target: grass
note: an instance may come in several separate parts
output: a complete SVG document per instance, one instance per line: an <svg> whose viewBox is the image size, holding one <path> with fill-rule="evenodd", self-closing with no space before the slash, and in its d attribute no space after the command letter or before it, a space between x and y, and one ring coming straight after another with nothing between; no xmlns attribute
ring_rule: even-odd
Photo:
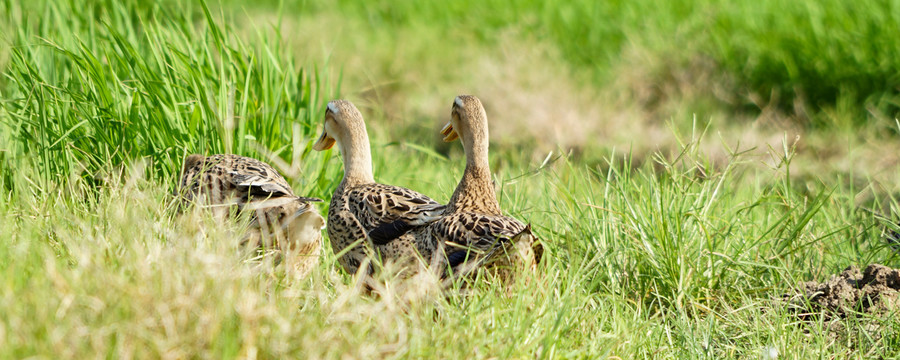
<svg viewBox="0 0 900 360"><path fill-rule="evenodd" d="M186 8L184 12L154 7L145 9L135 5L118 6L100 1L81 7L74 3L46 2L42 8L23 17L15 35L4 97L16 100L6 106L7 122L18 144L12 148L14 157L33 158L42 171L44 185L59 176L82 175L92 179L107 164L120 164L143 158L152 164L148 169L155 178L178 176L174 172L184 155L190 152L259 154L273 152L291 164L295 155L300 161L311 149L289 148L295 138L310 138L320 114L318 108L328 87L312 72L296 68L294 62L280 46L279 34L262 28L249 40L238 39L215 21L208 8ZM42 31L38 37L30 31L34 24L56 23L60 26ZM80 21L63 21L61 17L69 15ZM192 19L194 15L202 16L196 28ZM247 41L264 45L249 49Z"/></svg>
<svg viewBox="0 0 900 360"><path fill-rule="evenodd" d="M678 131L690 131L693 117L712 124L714 133L759 149L753 156L766 157L765 148L780 146L783 135L800 136L807 151L800 151L796 173L810 172L813 177L826 165L831 172L893 174L884 164L894 162L896 127L890 103L897 86L883 66L892 63L892 45L872 46L887 40L881 34L865 35L864 29L892 26L890 22L873 26L880 15L890 19L895 10L876 12L877 6L890 7L888 1L848 14L840 1L821 5L772 2L736 2L602 3L577 1L559 5L522 1L509 5L492 1L471 3L397 2L373 4L351 1L334 3L310 2L262 2L253 7L235 4L250 16L236 18L237 30L269 21L278 22L285 29L287 46L296 50L299 59L313 63L331 62L329 74L342 77L342 96L361 102L387 126L369 127L376 137L403 142L416 138L431 143L444 155L449 149L433 134L447 114L447 100L461 93L478 94L492 115L492 139L497 145L527 147L541 159L559 146L590 163L602 163L602 156L614 148L632 150L638 164L658 149L674 150L680 146L672 140L670 124ZM706 137L705 151L717 161L727 159L716 136ZM839 28L808 25L813 16L822 16L847 25ZM801 73L784 70L788 62L804 69ZM815 89L831 92L830 96L808 96ZM868 151L873 141L885 149ZM807 163L816 163L818 169L805 170ZM889 185L894 180L876 179ZM578 15L597 12L595 17ZM577 60L586 55L591 61Z"/></svg>
<svg viewBox="0 0 900 360"><path fill-rule="evenodd" d="M329 198L341 175L337 152L315 153L309 150L326 101L343 94L355 65L346 64L346 81L333 63L315 61L280 28L293 26L285 15L297 6L312 13L330 11L323 3L286 4L267 23L252 11L270 11L263 5L245 14L226 4L50 1L26 4L0 2L6 48L0 48L0 190L0 234L5 234L0 255L0 358L50 357L379 358L635 358L860 357L897 357L897 317L890 313L876 320L886 324L873 332L864 318L843 318L848 333L832 334L824 320L801 322L782 300L800 281L824 278L847 266L880 263L898 268L900 261L882 240L883 222L861 207L887 213L896 208L895 187L874 181L874 174L835 172L821 162L804 165L803 144L783 139L779 147L752 150L726 135L714 142L718 125L676 116L666 134L670 145L644 155L607 146L584 147L591 157L561 149L537 158L527 142L493 144L491 160L502 206L509 215L531 222L548 249L539 275L506 288L486 280L468 295L441 294L428 282L387 282L376 297L360 293L358 279L340 270L330 250L307 279L291 279L280 266L247 260L235 243L244 230L240 222L220 224L200 210L176 216L168 196L185 153L233 152L274 162L300 194ZM408 130L379 107L378 95L351 90L364 106L372 136L376 178L381 182L406 186L446 202L461 175L463 159L456 143L447 148L432 147L433 123L414 117ZM443 12L433 4L368 7L353 3L340 3L351 19L380 29L410 23L430 42L427 22ZM496 20L457 37L459 49L490 47L509 14L566 18L574 32L584 25L576 10L556 12L528 2L496 14L490 1L473 13ZM383 62L389 51L377 55L369 70L382 75L398 71ZM514 119L496 105L487 109L493 124ZM672 23L688 10L672 9L659 23ZM409 85L397 84L392 90L417 100ZM463 21L449 13L434 28ZM840 138L845 128L818 129ZM606 12L638 5L608 4ZM715 142L720 158L711 157L708 143ZM813 176L798 167L824 168ZM455 93L431 101L446 105ZM554 24L540 18L529 26ZM399 46L381 32L385 45Z"/></svg>
<svg viewBox="0 0 900 360"><path fill-rule="evenodd" d="M797 121L814 126L828 126L828 119L820 114L841 104L864 114L866 109L872 114L854 119L857 126L876 121L889 128L898 113L897 96L900 79L895 71L900 47L890 34L900 29L900 4L891 0L877 1L864 8L845 0L798 2L775 0L752 2L678 0L661 4L652 1L604 2L584 0L554 3L527 0L515 2L493 1L470 2L410 1L372 3L355 1L325 2L288 2L282 6L300 17L313 19L336 12L342 16L329 22L329 26L348 29L345 35L377 38L376 47L388 47L394 55L410 53L405 47L443 48L439 56L421 56L429 59L423 66L449 55L457 67L463 62L452 54L460 51L462 58L501 47L510 40L507 33L551 44L572 69L568 75L602 87L616 87L615 80L631 67L650 67L655 77L643 80L664 88L679 71L699 71L731 86L727 89L735 98L721 99L711 94L701 95L703 101L709 101L734 111L756 113L763 107L772 106L791 114ZM711 64L702 70L692 67L699 61ZM417 33L412 39L402 39L405 30ZM628 54L636 49L643 54L636 59ZM378 49L363 48L366 54L378 53ZM472 50L471 43L485 44ZM349 25L359 18L362 24Z"/></svg>

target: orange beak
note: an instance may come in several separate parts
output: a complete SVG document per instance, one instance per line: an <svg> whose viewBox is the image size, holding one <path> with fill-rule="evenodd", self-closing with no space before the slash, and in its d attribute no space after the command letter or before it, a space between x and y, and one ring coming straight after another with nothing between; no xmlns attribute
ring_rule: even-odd
<svg viewBox="0 0 900 360"><path fill-rule="evenodd" d="M457 132L454 130L451 122L449 122L440 130L441 134L445 136L443 139L444 142L451 142L455 140L459 137Z"/></svg>
<svg viewBox="0 0 900 360"><path fill-rule="evenodd" d="M316 143L313 145L313 149L317 151L322 151L327 150L333 147L335 143L335 139L329 136L326 129L323 127L322 133Z"/></svg>

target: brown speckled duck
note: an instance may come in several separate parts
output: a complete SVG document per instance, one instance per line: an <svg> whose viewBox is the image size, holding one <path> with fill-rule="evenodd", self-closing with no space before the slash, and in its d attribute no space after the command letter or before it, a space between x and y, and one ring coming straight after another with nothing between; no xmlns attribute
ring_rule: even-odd
<svg viewBox="0 0 900 360"><path fill-rule="evenodd" d="M274 168L263 162L252 158L229 154L214 155L207 157L193 153L185 158L180 183L180 194L183 199L211 209L219 216L225 216L233 209L242 212L252 211L249 232L242 242L251 246L260 246L265 250L291 254L286 258L301 275L307 273L319 260L322 238L321 230L324 226L324 220L311 203L323 201L317 198L295 196L289 184Z"/></svg>
<svg viewBox="0 0 900 360"><path fill-rule="evenodd" d="M436 243L420 242L414 236L415 230L436 220L443 212L445 206L420 193L401 187L376 183L373 176L370 145L366 128L362 115L351 102L344 100L335 100L328 103L322 134L314 146L317 151L329 149L337 143L343 160L344 174L331 199L328 215L327 230L334 252L341 255L338 260L347 272L356 273L369 255L377 252L385 262L411 259L420 255L428 259L436 248ZM371 266L363 270L371 273Z"/></svg>
<svg viewBox="0 0 900 360"><path fill-rule="evenodd" d="M488 161L489 132L486 113L479 99L468 94L456 97L452 107L451 120L441 131L446 142L461 139L466 156L466 167L462 178L447 205L444 216L430 225L427 233L433 240L422 240L444 244L445 266L450 268L455 275L463 274L478 267L487 266L497 270L501 277L506 278L522 270L533 270L544 252L539 240L532 234L530 226L510 217L503 216L495 192Z"/></svg>

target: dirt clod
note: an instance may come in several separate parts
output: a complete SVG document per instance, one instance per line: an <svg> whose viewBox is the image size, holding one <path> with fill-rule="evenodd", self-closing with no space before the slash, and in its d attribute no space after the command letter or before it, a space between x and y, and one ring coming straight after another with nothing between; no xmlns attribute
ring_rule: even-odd
<svg viewBox="0 0 900 360"><path fill-rule="evenodd" d="M900 294L900 269L894 269L878 264L868 265L862 273L857 267L851 266L825 282L805 282L801 284L802 295L793 298L794 304L809 311L816 312L820 309L833 316L845 317L853 313L860 313L879 314L896 308Z"/></svg>
<svg viewBox="0 0 900 360"><path fill-rule="evenodd" d="M900 309L900 270L877 264L871 264L861 271L857 267L851 266L824 282L809 281L800 284L798 292L786 298L797 317L804 321L821 322L830 337L834 339L843 339L855 341L864 338L869 341L887 336L892 338L897 336L897 328L893 324Z"/></svg>

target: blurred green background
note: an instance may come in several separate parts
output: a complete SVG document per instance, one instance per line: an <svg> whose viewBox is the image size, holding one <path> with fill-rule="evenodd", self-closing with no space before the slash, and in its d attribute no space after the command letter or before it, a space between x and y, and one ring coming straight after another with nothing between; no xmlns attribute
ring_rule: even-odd
<svg viewBox="0 0 900 360"><path fill-rule="evenodd" d="M317 95L316 99L295 99L301 92L283 92L282 105L290 109L292 101L305 104L282 115L297 118L299 109L321 107L330 95L358 101L368 115L380 122L369 130L389 140L432 145L445 152L433 130L448 118L449 104L457 93L472 93L482 98L490 114L494 141L500 146L510 144L540 157L553 150L573 151L597 162L603 149L628 149L640 157L656 150L677 147L670 128L684 130L711 123L729 144L740 142L760 149L802 135L802 148L818 154L810 160L828 160L825 165L841 171L861 171L884 162L870 157L891 152L896 137L900 75L900 1L881 0L864 3L840 0L806 1L576 1L558 2L530 1L266 1L231 1L209 3L212 18L219 20L234 48L218 48L222 41L210 40L217 53L206 53L211 72L219 60L245 67L223 77L209 74L209 81L228 80L239 84L242 70L253 74L253 65L240 65L241 47L261 42L269 49L254 60L270 62L284 78L295 77L285 88L307 86L304 96ZM142 43L154 41L145 32L147 25L180 19L177 28L193 22L195 38L180 38L183 52L171 44L156 44L158 56L190 57L190 41L212 37L200 3L126 1L127 6L108 1L26 2L4 0L1 11L5 14L0 65L5 70L0 86L6 108L21 114L21 98L29 92L27 68L48 72L34 82L60 86L62 69L40 69L49 57L81 52L92 54L101 65L111 53L126 55L129 46L138 49L135 58L144 57ZM858 144L877 144L841 166L841 156L853 156ZM173 95L171 103L197 100ZM161 77L163 66L148 70ZM239 147L247 130L236 136ZM120 91L113 85L110 102ZM319 82L317 86L302 85L303 81ZM315 118L303 116L306 127ZM295 78L301 68L306 79ZM176 117L177 111L157 115Z"/></svg>

